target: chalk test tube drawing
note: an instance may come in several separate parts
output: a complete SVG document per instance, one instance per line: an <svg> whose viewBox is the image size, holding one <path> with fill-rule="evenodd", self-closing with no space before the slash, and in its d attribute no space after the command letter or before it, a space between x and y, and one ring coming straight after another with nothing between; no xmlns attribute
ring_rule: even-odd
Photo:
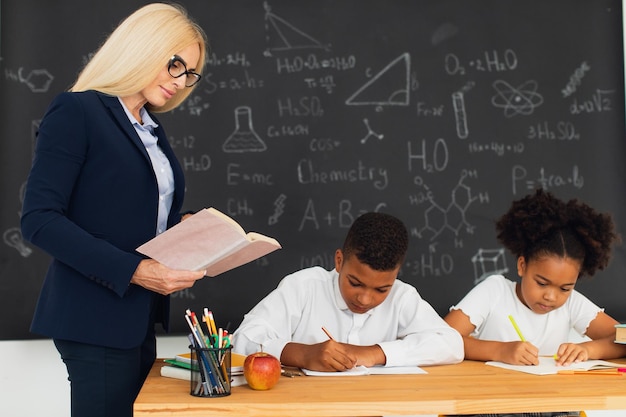
<svg viewBox="0 0 626 417"><path fill-rule="evenodd" d="M259 152L267 150L267 146L254 130L252 122L251 108L246 106L241 106L236 108L234 113L235 117L235 129L231 135L227 138L222 147L223 151L229 153Z"/></svg>
<svg viewBox="0 0 626 417"><path fill-rule="evenodd" d="M355 93L346 100L346 105L365 105L388 106L409 106L410 77L410 54L404 53L392 61L355 92Z"/></svg>
<svg viewBox="0 0 626 417"><path fill-rule="evenodd" d="M372 130L369 124L369 122L367 118L366 117L363 121L368 131L366 135L360 140L361 144L364 144L368 140L370 136L373 136L381 140L384 138L384 135L376 132Z"/></svg>
<svg viewBox="0 0 626 417"><path fill-rule="evenodd" d="M458 91L452 94L452 99L456 125L457 136L461 139L465 139L468 137L467 114L465 108L464 92Z"/></svg>
<svg viewBox="0 0 626 417"><path fill-rule="evenodd" d="M265 17L266 44L270 45L264 53L265 56L270 56L273 51L284 51L308 49L317 49L330 50L329 46L325 45L284 19L271 12L271 7L264 1Z"/></svg>
<svg viewBox="0 0 626 417"><path fill-rule="evenodd" d="M503 80L495 80L493 86L497 94L493 95L491 101L493 106L504 109L504 115L508 118L518 115L529 115L533 113L535 108L539 107L543 103L543 99L542 95L536 92L538 87L537 81L531 80L527 81L517 87L513 87Z"/></svg>
<svg viewBox="0 0 626 417"><path fill-rule="evenodd" d="M6 245L10 247L14 248L18 251L21 256L25 258L31 255L32 249L26 245L23 239L20 229L16 227L14 227L6 230L3 234L3 239Z"/></svg>
<svg viewBox="0 0 626 417"><path fill-rule="evenodd" d="M466 139L469 134L467 118L467 114L465 106L465 94L469 91L474 87L475 83L474 81L469 81L460 89L452 94L452 99L454 112L455 116L457 135L460 139Z"/></svg>
<svg viewBox="0 0 626 417"><path fill-rule="evenodd" d="M481 249L471 258L474 268L474 284L478 284L489 276L495 274L504 274L508 272L508 268L506 264L504 249Z"/></svg>

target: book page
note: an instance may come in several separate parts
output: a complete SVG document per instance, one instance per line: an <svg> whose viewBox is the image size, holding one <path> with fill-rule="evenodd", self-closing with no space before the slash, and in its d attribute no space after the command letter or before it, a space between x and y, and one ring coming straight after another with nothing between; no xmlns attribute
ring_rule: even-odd
<svg viewBox="0 0 626 417"><path fill-rule="evenodd" d="M255 239L251 241L245 240L239 246L236 251L225 255L220 259L215 260L212 265L205 266L207 276L213 277L236 267L257 259L271 252L281 248L280 244L275 240L271 238L265 239Z"/></svg>
<svg viewBox="0 0 626 417"><path fill-rule="evenodd" d="M246 234L248 241L262 241L270 243L276 246L280 246L280 245L276 239L254 232L250 232Z"/></svg>
<svg viewBox="0 0 626 417"><path fill-rule="evenodd" d="M615 343L626 344L626 324L618 324L616 325L615 326Z"/></svg>
<svg viewBox="0 0 626 417"><path fill-rule="evenodd" d="M191 371L183 368L179 368L172 366L166 365L161 367L160 372L160 376L190 381ZM247 383L243 374L231 374L231 387L246 385Z"/></svg>
<svg viewBox="0 0 626 417"><path fill-rule="evenodd" d="M231 351L231 375L239 374L243 373L243 367L246 357L245 355L239 354ZM183 366L182 364L189 366L191 365L191 353L182 353L175 356L175 358L170 360L166 359L165 361L173 365ZM175 364L170 361L178 362L178 364Z"/></svg>
<svg viewBox="0 0 626 417"><path fill-rule="evenodd" d="M388 375L395 374L393 375L412 374L427 374L427 372L421 368L416 366L398 366L394 367L376 366L371 367L358 366L345 371L339 372L327 371L329 372L321 371L315 371L307 369L302 369L303 373L308 376L344 376L367 375Z"/></svg>
<svg viewBox="0 0 626 417"><path fill-rule="evenodd" d="M232 218L231 217L212 207L211 207L207 209L203 209L219 217L228 222L234 227L239 230L241 235L245 235L246 233L242 226Z"/></svg>
<svg viewBox="0 0 626 417"><path fill-rule="evenodd" d="M375 366L373 367L369 367L367 368L370 375L395 375L418 374L428 374L425 370L417 366Z"/></svg>
<svg viewBox="0 0 626 417"><path fill-rule="evenodd" d="M369 373L365 366L356 366L354 368L339 372L340 371L316 371L303 368L302 371L305 375L310 376L326 376L330 377L341 376L351 376L368 375Z"/></svg>
<svg viewBox="0 0 626 417"><path fill-rule="evenodd" d="M251 238L254 243L254 247L241 253L236 252L251 244L249 240L241 226L234 220L215 209L211 208L202 210L138 247L137 251L156 260L170 268L181 270L205 270L214 263L219 263L206 275L213 276L249 262L274 250L282 248L276 240L257 233L251 233Z"/></svg>

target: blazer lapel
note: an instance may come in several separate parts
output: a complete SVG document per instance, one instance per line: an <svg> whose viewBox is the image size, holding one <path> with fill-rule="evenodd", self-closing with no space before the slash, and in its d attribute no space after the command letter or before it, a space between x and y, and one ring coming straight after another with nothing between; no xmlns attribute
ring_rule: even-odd
<svg viewBox="0 0 626 417"><path fill-rule="evenodd" d="M127 116L117 97L104 94L98 93L100 99L109 110L115 122L124 133L135 145L144 156L147 163L152 167L150 158L144 145ZM159 125L155 130L158 140L159 146L170 161L174 176L175 186L175 192L173 208L180 208L184 194L184 174L181 167L176 158L176 156L167 139L167 137L161 125L159 120L150 113L150 117Z"/></svg>
<svg viewBox="0 0 626 417"><path fill-rule="evenodd" d="M116 123L126 136L131 140L144 156L150 164L150 159L146 149L132 124L128 118L124 110L117 97L98 93L98 95L103 103L109 110L112 117Z"/></svg>

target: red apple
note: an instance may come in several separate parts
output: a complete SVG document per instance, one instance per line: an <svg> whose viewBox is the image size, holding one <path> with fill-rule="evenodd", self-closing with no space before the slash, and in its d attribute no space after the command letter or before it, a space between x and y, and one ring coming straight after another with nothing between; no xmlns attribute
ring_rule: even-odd
<svg viewBox="0 0 626 417"><path fill-rule="evenodd" d="M279 360L271 354L261 351L248 355L244 361L243 369L244 371L244 376L248 384L252 389L259 390L267 390L273 387L278 381L281 375L281 365Z"/></svg>

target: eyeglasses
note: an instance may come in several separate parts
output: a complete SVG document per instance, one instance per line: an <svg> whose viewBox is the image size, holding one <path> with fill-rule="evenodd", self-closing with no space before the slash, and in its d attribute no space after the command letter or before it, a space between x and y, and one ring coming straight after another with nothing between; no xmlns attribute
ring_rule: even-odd
<svg viewBox="0 0 626 417"><path fill-rule="evenodd" d="M191 87L198 83L201 79L201 75L195 72L187 70L186 64L182 58L175 54L168 62L168 73L174 78L178 78L186 75L185 87Z"/></svg>

